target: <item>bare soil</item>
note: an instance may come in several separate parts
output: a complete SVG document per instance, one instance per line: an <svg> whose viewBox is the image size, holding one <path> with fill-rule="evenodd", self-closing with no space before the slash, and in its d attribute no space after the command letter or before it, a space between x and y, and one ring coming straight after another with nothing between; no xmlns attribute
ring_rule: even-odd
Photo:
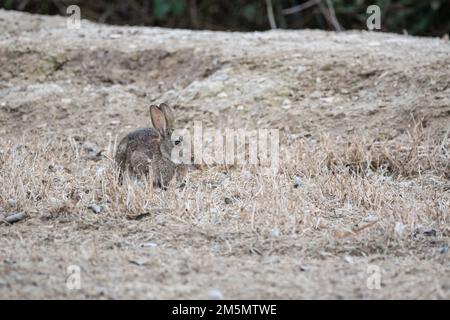
<svg viewBox="0 0 450 320"><path fill-rule="evenodd" d="M354 31L340 33L306 30L245 33L175 30L156 28L106 26L83 21L81 29L68 29L64 18L0 11L0 220L21 211L27 218L12 224L0 221L0 298L208 299L212 298L239 299L352 299L450 299L450 154L450 44L448 40ZM120 185L112 158L117 140L132 129L151 125L146 108L161 101L175 105L179 126L188 126L200 120L205 128L279 129L282 155L279 174L271 177L263 176L258 168L230 166L200 166L189 171L185 187L156 190L149 183ZM73 264L81 268L81 289L69 291L67 268ZM380 288L374 290L371 283L379 274ZM98 215L92 211L92 204L102 209Z"/></svg>

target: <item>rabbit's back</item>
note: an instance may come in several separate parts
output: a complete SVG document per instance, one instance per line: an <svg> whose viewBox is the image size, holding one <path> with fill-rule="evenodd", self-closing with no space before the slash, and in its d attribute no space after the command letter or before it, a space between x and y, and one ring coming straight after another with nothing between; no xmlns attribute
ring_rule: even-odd
<svg viewBox="0 0 450 320"><path fill-rule="evenodd" d="M158 132L152 128L140 128L128 134L122 139L117 148L115 160L119 164L121 172L123 172L132 165L132 159L134 163L140 158L144 162L148 159L152 159L155 155L159 155L160 151L158 146L159 136Z"/></svg>

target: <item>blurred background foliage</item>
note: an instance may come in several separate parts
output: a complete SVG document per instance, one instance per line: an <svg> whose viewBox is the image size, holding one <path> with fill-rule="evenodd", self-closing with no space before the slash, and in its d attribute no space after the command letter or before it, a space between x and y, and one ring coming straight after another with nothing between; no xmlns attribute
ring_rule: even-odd
<svg viewBox="0 0 450 320"><path fill-rule="evenodd" d="M102 23L122 25L141 25L198 29L244 31L265 30L276 27L289 29L316 28L329 30L366 29L367 7L376 3L381 9L381 20L382 31L431 36L444 36L450 32L450 0L302 0L137 0L71 0L0 0L0 7L7 9L54 15L54 14L65 15L67 6L74 4L80 6L82 17Z"/></svg>

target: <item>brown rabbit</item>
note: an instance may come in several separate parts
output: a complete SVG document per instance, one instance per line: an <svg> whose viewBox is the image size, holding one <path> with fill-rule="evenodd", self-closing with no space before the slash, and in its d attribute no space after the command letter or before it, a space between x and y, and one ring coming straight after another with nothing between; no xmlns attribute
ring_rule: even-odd
<svg viewBox="0 0 450 320"><path fill-rule="evenodd" d="M158 105L150 105L150 115L154 128L143 128L132 132L125 136L118 145L115 157L115 162L119 165L121 177L126 171L132 176L139 178L149 175L152 171L153 184L155 187L166 188L174 177L179 181L185 175L187 168L185 164L176 164L171 159L171 154L174 147L182 142L182 137L177 138L172 141L171 137L173 130L173 113L170 107L166 103Z"/></svg>

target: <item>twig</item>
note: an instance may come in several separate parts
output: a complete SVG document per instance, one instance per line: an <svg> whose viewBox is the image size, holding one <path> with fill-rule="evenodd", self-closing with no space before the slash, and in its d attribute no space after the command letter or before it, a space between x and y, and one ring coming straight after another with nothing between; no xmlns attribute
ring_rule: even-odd
<svg viewBox="0 0 450 320"><path fill-rule="evenodd" d="M19 4L17 8L19 12L20 11L23 11L24 9L27 5L29 1L30 0L25 0L23 1Z"/></svg>
<svg viewBox="0 0 450 320"><path fill-rule="evenodd" d="M341 27L337 21L336 17L333 18L331 12L331 10L326 8L324 4L321 1L318 5L319 8L322 14L325 18L329 25L337 31L341 31L342 30Z"/></svg>
<svg viewBox="0 0 450 320"><path fill-rule="evenodd" d="M306 2L299 5L293 6L293 7L282 10L282 12L284 15L288 15L293 14L299 12L316 5L323 0L310 0Z"/></svg>
<svg viewBox="0 0 450 320"><path fill-rule="evenodd" d="M277 23L278 28L285 29L287 28L286 19L285 17L282 13L282 7L280 1L276 1L278 2L274 3L274 8L275 20Z"/></svg>
<svg viewBox="0 0 450 320"><path fill-rule="evenodd" d="M189 2L190 4L189 8L192 24L195 29L199 28L199 22L197 4L197 0L192 0Z"/></svg>
<svg viewBox="0 0 450 320"><path fill-rule="evenodd" d="M274 15L273 7L272 2L272 0L266 0L267 13L269 22L270 24L271 29L277 29L276 23Z"/></svg>
<svg viewBox="0 0 450 320"><path fill-rule="evenodd" d="M338 21L337 17L336 16L335 11L332 0L326 0L327 5L329 10L331 21L336 31L342 31L343 29Z"/></svg>

